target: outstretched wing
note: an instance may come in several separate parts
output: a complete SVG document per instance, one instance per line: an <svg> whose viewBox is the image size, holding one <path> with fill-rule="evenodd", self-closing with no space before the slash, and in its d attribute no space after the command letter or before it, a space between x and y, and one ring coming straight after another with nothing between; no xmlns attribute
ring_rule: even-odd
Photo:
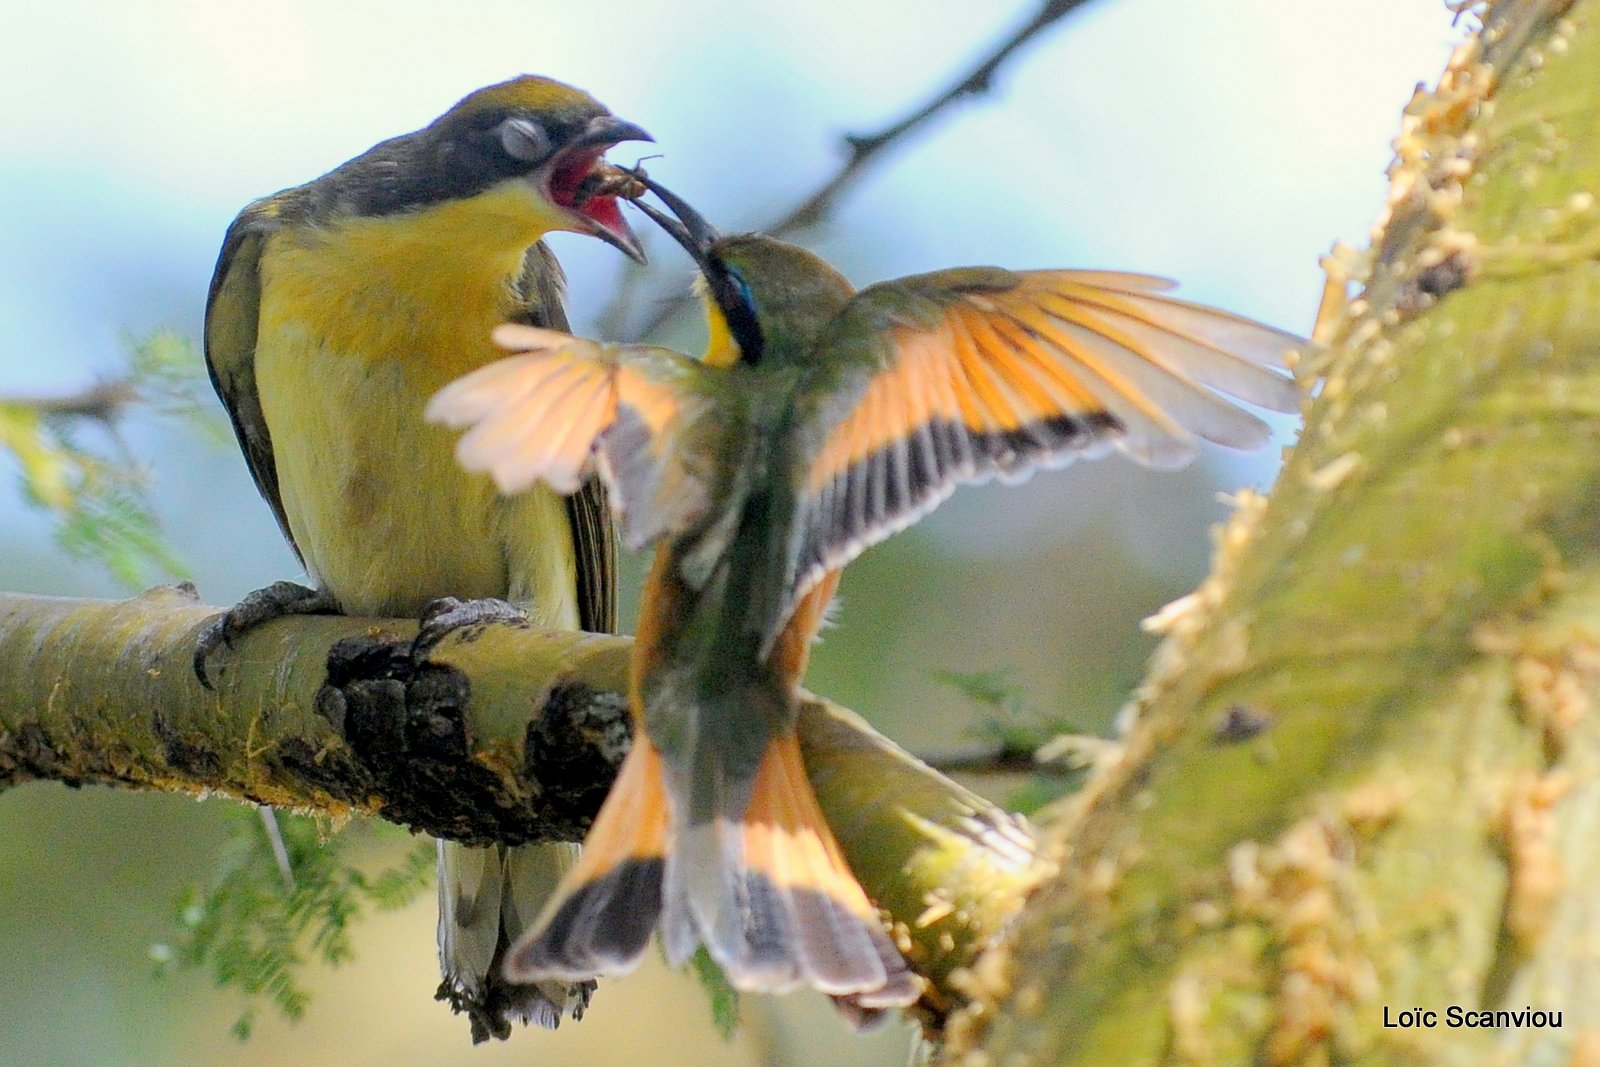
<svg viewBox="0 0 1600 1067"><path fill-rule="evenodd" d="M502 492L515 493L541 481L564 494L576 493L596 468L607 485L627 543L634 549L695 522L707 506L706 481L674 442L710 408L709 396L697 386L706 371L696 361L667 349L642 346L611 346L525 325L507 324L495 329L494 340L517 354L480 368L450 384L429 400L427 419L467 430L456 447L458 458L468 470L488 472Z"/></svg>
<svg viewBox="0 0 1600 1067"><path fill-rule="evenodd" d="M804 391L796 418L810 458L800 488L785 617L816 579L929 512L959 484L995 476L1019 479L1041 466L1057 466L1113 447L1148 465L1175 468L1194 457L1198 438L1240 449L1258 448L1269 439L1268 426L1218 393L1281 412L1297 409L1299 391L1279 369L1300 338L1234 315L1167 296L1174 283L1142 275L1088 271L1010 272L992 267L936 272L872 286L854 297L818 341L816 378Z"/></svg>

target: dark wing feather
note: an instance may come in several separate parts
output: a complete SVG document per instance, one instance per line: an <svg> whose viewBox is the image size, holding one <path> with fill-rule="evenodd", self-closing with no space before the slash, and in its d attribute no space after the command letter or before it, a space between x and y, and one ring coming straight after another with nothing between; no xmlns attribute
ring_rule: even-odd
<svg viewBox="0 0 1600 1067"><path fill-rule="evenodd" d="M823 574L841 567L867 547L916 522L962 483L993 477L1020 479L1042 466L1056 466L1115 447L1149 466L1177 467L1195 455L1197 437L1236 448L1259 448L1269 437L1266 425L1218 393L1281 411L1294 411L1299 399L1294 383L1278 370L1300 339L1249 320L1164 295L1170 284L1160 279L1112 272L1047 271L1015 273L994 268L966 268L907 278L870 287L854 297L817 342L813 375L796 402L797 429L805 465L799 473L788 588L768 623L769 646L800 599Z"/></svg>
<svg viewBox="0 0 1600 1067"><path fill-rule="evenodd" d="M617 624L617 561L616 534L605 487L598 478L591 475L578 492L566 498L575 558L580 627L587 632L614 632ZM519 307L509 320L536 327L566 332L569 328L564 309L565 278L558 262L543 241L529 248L517 289Z"/></svg>
<svg viewBox="0 0 1600 1067"><path fill-rule="evenodd" d="M207 366L214 387L229 415L237 438L257 488L270 507L286 540L304 562L294 538L282 503L270 434L262 410L254 371L260 297L259 264L267 237L276 224L281 206L270 197L247 206L228 229L210 285L206 307L204 345Z"/></svg>

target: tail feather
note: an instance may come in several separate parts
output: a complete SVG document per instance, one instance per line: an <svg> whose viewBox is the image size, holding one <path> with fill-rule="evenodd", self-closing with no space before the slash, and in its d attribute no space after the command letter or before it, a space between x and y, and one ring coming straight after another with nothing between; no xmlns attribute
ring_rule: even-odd
<svg viewBox="0 0 1600 1067"><path fill-rule="evenodd" d="M693 827L681 836L686 845L709 828L713 833L700 839L721 846L713 865L683 850L682 861L719 872L715 878L668 880L669 893L682 884L691 894L686 911L695 919L700 938L736 988L774 993L805 984L835 996L858 998L868 1006L904 1005L915 999L918 991L905 962L883 930L877 911L851 872L817 802L803 768L797 738L792 734L773 739L758 768L747 807L740 820L719 819L713 828Z"/></svg>
<svg viewBox="0 0 1600 1067"><path fill-rule="evenodd" d="M667 859L662 910L658 926L663 954L669 966L675 969L683 968L701 945L697 923L688 905L692 895L686 883L685 847L680 836Z"/></svg>
<svg viewBox="0 0 1600 1067"><path fill-rule="evenodd" d="M879 933L877 915L849 871L840 850L817 807L812 790L799 765L797 748L794 759L782 758L775 761L775 785L762 796L771 798L776 825L786 828L814 825L818 832L774 835L774 846L769 876L777 885L792 887L782 898L796 932L803 970L813 975L813 984L826 993L848 993L880 988L890 975L875 942L886 939L861 935L863 922L871 933ZM837 883L831 888L823 884L823 878Z"/></svg>
<svg viewBox="0 0 1600 1067"><path fill-rule="evenodd" d="M877 911L851 872L806 778L796 736L775 738L763 755L742 814L674 828L673 821L684 809L670 795L659 754L639 736L586 841L583 855L545 910L535 931L508 953L505 973L516 981L552 978L577 979L627 970L635 965L652 929L659 927L668 964L681 967L702 943L737 990L777 993L808 985L833 996L849 1016L869 1021L886 1008L908 1005L919 996L918 983L881 924Z"/></svg>
<svg viewBox="0 0 1600 1067"><path fill-rule="evenodd" d="M507 953L503 972L511 981L524 982L554 978L574 980L625 972L636 966L662 909L662 887L668 839L668 812L659 755L644 737L637 738L585 842L583 853L544 908L532 930Z"/></svg>
<svg viewBox="0 0 1600 1067"><path fill-rule="evenodd" d="M499 914L504 881L499 847L473 848L440 839L438 843L438 886L439 908L438 940L441 968L447 980L459 974L461 984L472 991L488 973L500 933Z"/></svg>
<svg viewBox="0 0 1600 1067"><path fill-rule="evenodd" d="M512 1022L554 1029L566 1014L580 1019L594 989L593 982L549 979L523 983L504 979L500 965L507 948L520 936L576 858L577 846L565 843L544 843L513 847L472 848L453 842L439 841L439 914L438 941L442 980L437 996L470 1017L474 1041L508 1037Z"/></svg>

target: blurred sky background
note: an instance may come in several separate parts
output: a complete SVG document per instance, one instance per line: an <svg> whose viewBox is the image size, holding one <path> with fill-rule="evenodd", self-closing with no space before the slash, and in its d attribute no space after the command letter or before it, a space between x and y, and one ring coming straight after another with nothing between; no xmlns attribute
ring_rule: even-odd
<svg viewBox="0 0 1600 1067"><path fill-rule="evenodd" d="M1036 7L1032 0L817 0L771 3L295 0L273 4L0 0L0 395L69 391L117 370L129 338L166 326L198 339L206 286L225 225L247 200L312 178L383 138L422 126L471 89L528 70L571 80L654 133L664 156L649 168L729 231L777 218L832 170L843 131L872 131L914 105ZM1317 259L1338 238L1361 244L1382 203L1389 142L1415 82L1434 79L1458 34L1440 0L1098 0L1036 40L1002 72L995 94L954 108L918 139L892 151L807 241L859 282L960 264L1117 267L1181 278L1185 295L1305 333L1321 290ZM0 1062L10 1065L280 1063L903 1063L907 1037L895 1026L864 1041L849 1037L815 998L749 1004L743 1031L729 1046L713 1037L697 990L658 973L607 983L583 1024L470 1050L465 1025L434 1003L432 897L357 932L358 963L327 975L303 1025L266 1024L242 1047L226 1034L238 1002L190 973L153 980L147 946L171 936L171 903L181 885L207 879L218 835L213 803L32 785L0 798ZM1024 489L967 489L915 530L870 553L846 576L841 613L818 655L810 682L923 752L962 745L980 714L934 674L1008 668L1034 708L1103 729L1152 648L1136 621L1192 587L1205 568L1219 490L1270 483L1277 457L1209 454L1189 472L1156 475L1115 459L1038 477ZM222 603L297 569L233 447L208 444L187 427L133 419L124 435L150 472L165 528L208 602ZM0 456L0 589L105 597L122 593L93 566L64 560L41 517L22 508ZM577 329L592 328L622 264L600 243L558 234ZM687 260L654 240L656 294L687 285Z"/></svg>

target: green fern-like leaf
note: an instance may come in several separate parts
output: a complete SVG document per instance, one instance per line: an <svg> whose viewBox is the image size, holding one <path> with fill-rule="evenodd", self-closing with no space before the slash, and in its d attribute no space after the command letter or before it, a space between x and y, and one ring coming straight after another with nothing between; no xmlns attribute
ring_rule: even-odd
<svg viewBox="0 0 1600 1067"><path fill-rule="evenodd" d="M978 736L999 744L1002 752L1029 755L1058 734L1082 732L1074 723L1064 717L1047 715L1032 709L1024 691L1007 670L999 669L971 673L941 672L934 675L938 680L962 693L984 712L984 717L974 731Z"/></svg>
<svg viewBox="0 0 1600 1067"><path fill-rule="evenodd" d="M1012 713L1022 708L1023 693L1007 669L994 669L986 671L962 672L949 671L935 672L935 679L955 689L980 706L993 711Z"/></svg>
<svg viewBox="0 0 1600 1067"><path fill-rule="evenodd" d="M435 877L437 852L434 843L427 839L422 839L405 854L400 863L364 880L364 890L379 910L396 910L408 905L432 886Z"/></svg>
<svg viewBox="0 0 1600 1067"><path fill-rule="evenodd" d="M1036 768L1032 755L1057 736L1084 732L1065 717L1047 715L1032 709L1022 688L1005 669L971 672L940 672L935 677L963 694L981 709L983 717L972 732L995 748L988 763L1008 771L1031 771L1029 782L1006 797L1006 807L1027 815L1078 788L1084 777L1079 768L1065 772L1060 768Z"/></svg>
<svg viewBox="0 0 1600 1067"><path fill-rule="evenodd" d="M233 1026L235 1037L248 1038L264 1002L291 1022L303 1016L311 999L300 979L310 965L338 966L354 957L352 931L369 906L383 911L407 905L430 886L433 869L434 844L426 839L410 843L398 863L373 873L357 864L358 845L391 843L401 832L381 823L363 823L359 832L330 836L323 820L278 812L274 821L289 865L287 881L266 823L254 810L243 807L227 810L230 832L209 887L192 889L179 901L177 946L157 945L151 951L159 966L165 958L188 967L209 969L217 985L241 993L248 1002Z"/></svg>
<svg viewBox="0 0 1600 1067"><path fill-rule="evenodd" d="M690 969L708 996L714 1025L725 1040L730 1040L738 1028L740 1001L739 993L728 981L725 974L702 945L690 959Z"/></svg>
<svg viewBox="0 0 1600 1067"><path fill-rule="evenodd" d="M131 341L127 373L68 398L27 400L0 398L0 460L8 455L17 472L23 500L55 518L58 544L72 557L97 561L122 585L138 589L161 579L186 577L185 568L166 545L148 498L146 473L128 453L118 433L118 423L130 407L140 407L159 416L179 416L210 428L211 435L221 435L220 421L202 413L200 398L206 388L202 361L193 344L170 332L159 332L137 342Z"/></svg>

